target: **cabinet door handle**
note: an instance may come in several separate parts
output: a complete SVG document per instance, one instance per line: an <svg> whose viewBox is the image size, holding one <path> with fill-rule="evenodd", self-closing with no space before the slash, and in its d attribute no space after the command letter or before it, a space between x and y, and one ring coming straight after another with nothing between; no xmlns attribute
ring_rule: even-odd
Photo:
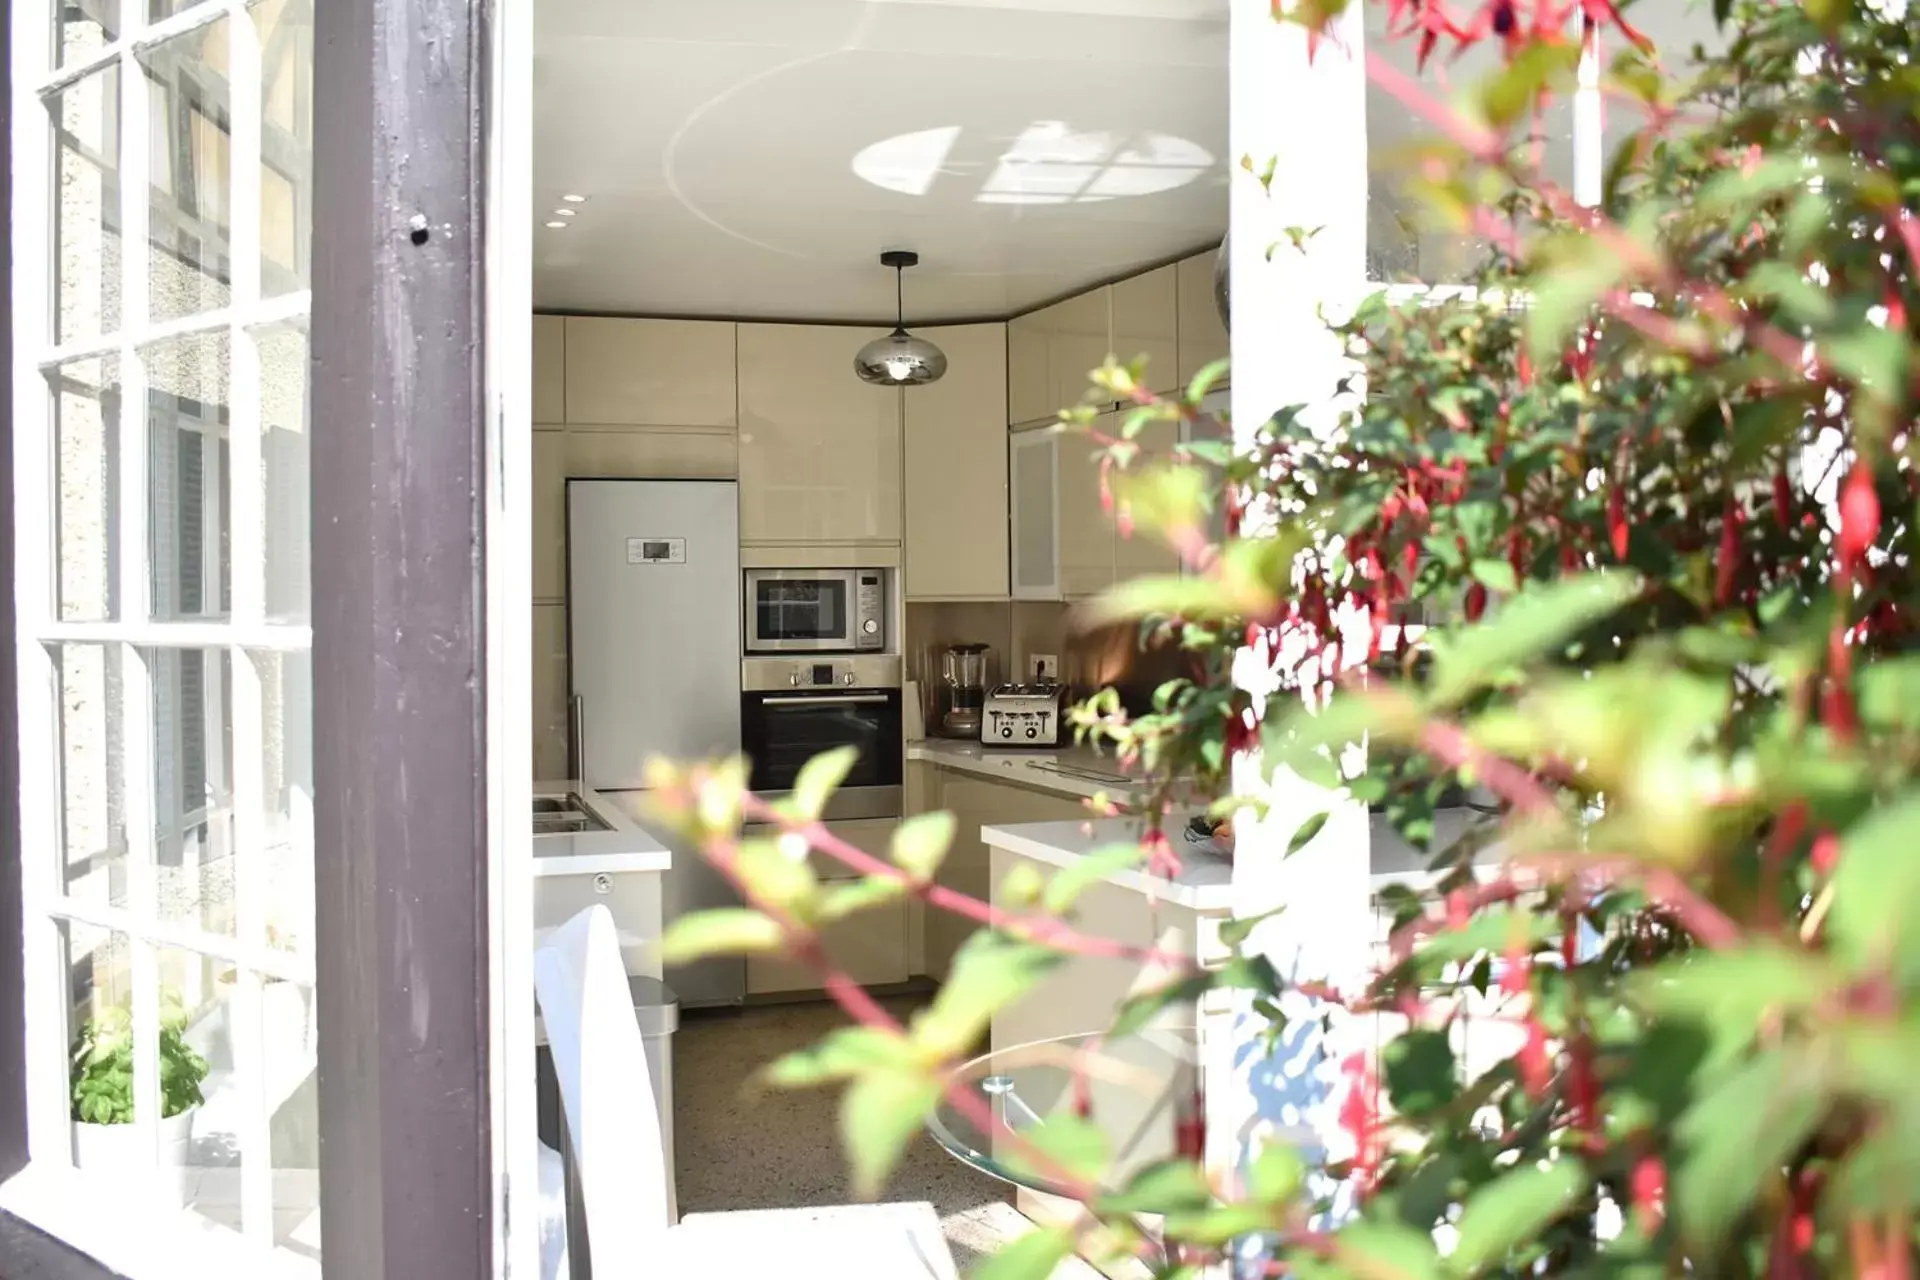
<svg viewBox="0 0 1920 1280"><path fill-rule="evenodd" d="M789 706L812 705L871 705L884 704L890 700L886 695L820 695L816 696L769 696L763 699L764 704Z"/></svg>

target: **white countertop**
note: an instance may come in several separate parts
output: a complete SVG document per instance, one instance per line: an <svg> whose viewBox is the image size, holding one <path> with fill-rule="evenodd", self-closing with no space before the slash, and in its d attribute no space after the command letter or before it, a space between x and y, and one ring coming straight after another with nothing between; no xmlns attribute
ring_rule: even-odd
<svg viewBox="0 0 1920 1280"><path fill-rule="evenodd" d="M1205 913L1229 913L1232 909L1232 860L1193 845L1185 839L1186 813L1169 816L1165 829L1183 863L1179 874L1170 880L1139 867L1108 873L1102 880ZM1138 816L1079 821L1074 820L982 826L981 838L987 845L1063 869L1100 848L1137 842L1143 823ZM1375 893L1394 883L1421 890L1435 878L1427 868L1431 855L1414 849L1398 837L1385 817L1375 814L1370 821L1371 884ZM1436 815L1436 847L1452 843L1475 815L1469 810L1445 810ZM1498 866L1501 856L1497 845L1482 849L1474 859L1476 867L1483 875Z"/></svg>
<svg viewBox="0 0 1920 1280"><path fill-rule="evenodd" d="M535 877L666 871L672 866L672 856L667 846L603 794L584 788L574 781L544 781L533 784L534 798L577 796L582 806L607 825L607 830L533 836L533 873Z"/></svg>
<svg viewBox="0 0 1920 1280"><path fill-rule="evenodd" d="M1182 867L1174 878L1149 873L1143 866L1116 871L1103 876L1105 882L1133 890L1201 912L1226 914L1231 908L1231 860L1184 842L1185 814L1168 818L1167 833L1181 859ZM1060 868L1068 868L1093 851L1115 845L1136 844L1143 824L1139 817L1115 817L1082 822L1071 820L982 827L981 838L987 845Z"/></svg>
<svg viewBox="0 0 1920 1280"><path fill-rule="evenodd" d="M1055 748L1011 749L988 747L971 740L929 738L906 743L906 759L1006 781L1012 784L1068 796L1090 798L1102 792L1119 803L1135 800L1137 783L1125 773L1115 759L1091 746L1067 746Z"/></svg>

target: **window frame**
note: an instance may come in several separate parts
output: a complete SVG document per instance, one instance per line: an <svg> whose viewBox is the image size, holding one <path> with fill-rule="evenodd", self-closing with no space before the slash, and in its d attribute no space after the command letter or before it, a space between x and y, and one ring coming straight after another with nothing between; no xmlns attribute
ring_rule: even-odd
<svg viewBox="0 0 1920 1280"><path fill-rule="evenodd" d="M325 986L319 1066L325 1255L342 1273L371 1276L498 1273L501 1180L489 1082L491 900L505 865L490 842L487 688L472 675L489 658L482 621L488 517L499 518L506 489L483 395L487 326L481 323L489 21L500 0L326 0L313 6L312 67L293 92L313 105L313 177L293 208L295 247L310 243L319 296L287 291L260 253L260 157L274 159L257 112L241 111L228 146L233 157L228 260L236 303L169 323L144 324L146 280L123 292L119 333L52 345L29 335L53 316L47 278L53 194L19 205L13 173L56 173L40 96L118 63L122 147L119 233L144 275L148 258L147 86L137 53L226 17L237 38L251 0L213 0L143 26L147 0L119 0L118 36L56 69L46 69L58 18L51 0L0 0L1 140L12 162L0 166L15 253L0 260L12 305L0 317L10 388L0 407L0 561L16 572L0 616L0 727L0 798L0 1240L41 1239L51 1275L195 1276L276 1272L226 1229L125 1205L103 1215L83 1176L44 1148L66 1144L64 1018L57 1009L58 927L48 910L210 956L262 974ZM46 642L120 643L131 667L153 640L232 653L232 725L258 732L259 688L247 652L312 650L317 935L308 958L60 901L56 857L27 854L58 828L58 805L33 800L47 776L58 692L46 683ZM311 314L310 424L350 417L372 429L335 438L311 431L311 624L273 621L261 612L262 584L240 577L266 536L255 486L240 486L232 501L234 617L145 623L148 583L120 578L116 621L62 622L44 586L55 561L50 511L16 510L16 479L41 473L52 450L43 368L204 332L228 335L232 383L231 475L258 473L265 430L251 336ZM122 369L116 555L146 535L146 392L137 365ZM261 41L233 39L231 92L260 100ZM355 340L416 325L444 340L398 353ZM412 213L434 209L435 245L407 261ZM425 68L410 45L419 30L436 30L449 59ZM233 790L254 786L261 763L235 737ZM152 876L152 813L129 814L127 825ZM144 749L124 763L129 787L153 793L152 761ZM152 690L142 677L124 695L146 735ZM434 795L425 806L390 785L397 768ZM415 1002L431 992L434 1017L423 1038ZM411 948L418 963L397 983L393 958ZM432 898L414 919L389 908ZM260 1024L256 978L245 1016ZM156 1026L151 994L135 1020ZM444 729L466 724L466 750Z"/></svg>

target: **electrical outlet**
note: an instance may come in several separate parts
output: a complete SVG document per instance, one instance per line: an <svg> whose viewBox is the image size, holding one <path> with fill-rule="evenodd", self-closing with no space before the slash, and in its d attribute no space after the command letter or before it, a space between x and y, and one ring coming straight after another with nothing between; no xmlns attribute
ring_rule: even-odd
<svg viewBox="0 0 1920 1280"><path fill-rule="evenodd" d="M1059 675L1059 665L1057 655L1037 653L1030 656L1034 677L1038 680L1057 680Z"/></svg>

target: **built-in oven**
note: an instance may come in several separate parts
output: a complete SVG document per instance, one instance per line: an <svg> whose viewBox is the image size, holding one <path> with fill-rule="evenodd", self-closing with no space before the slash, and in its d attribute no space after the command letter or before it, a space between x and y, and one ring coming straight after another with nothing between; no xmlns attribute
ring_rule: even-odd
<svg viewBox="0 0 1920 1280"><path fill-rule="evenodd" d="M744 572L745 650L749 655L800 652L879 652L885 650L887 637L885 570L873 569L749 569Z"/></svg>
<svg viewBox="0 0 1920 1280"><path fill-rule="evenodd" d="M746 658L742 669L742 745L751 762L750 788L762 797L779 798L791 792L802 769L816 754L849 745L857 749L856 761L822 816L830 820L896 817L902 815L903 767L901 666L897 654L803 660Z"/></svg>

